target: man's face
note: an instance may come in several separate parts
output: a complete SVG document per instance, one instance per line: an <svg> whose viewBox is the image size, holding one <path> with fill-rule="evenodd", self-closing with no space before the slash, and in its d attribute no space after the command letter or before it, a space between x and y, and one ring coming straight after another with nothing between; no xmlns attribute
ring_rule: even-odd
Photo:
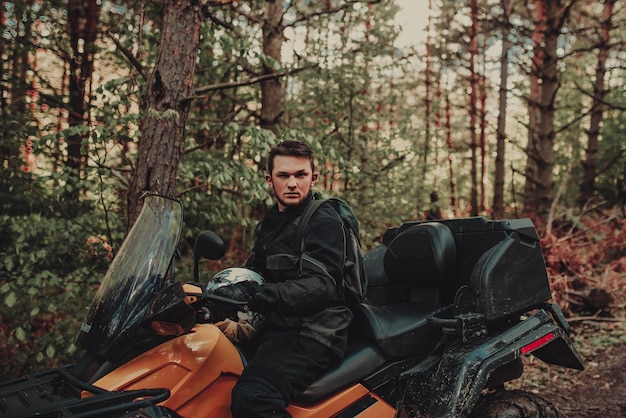
<svg viewBox="0 0 626 418"><path fill-rule="evenodd" d="M274 157L274 165L272 173L266 175L266 182L273 188L277 201L279 211L283 211L288 208L298 206L308 195L312 187L317 180L319 174L312 172L311 162L306 158L279 155Z"/></svg>

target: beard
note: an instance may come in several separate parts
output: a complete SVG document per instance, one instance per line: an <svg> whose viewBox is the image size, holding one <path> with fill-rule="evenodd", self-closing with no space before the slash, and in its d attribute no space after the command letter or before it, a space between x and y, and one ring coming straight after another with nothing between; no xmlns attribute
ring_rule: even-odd
<svg viewBox="0 0 626 418"><path fill-rule="evenodd" d="M286 200L281 198L276 192L274 189L274 194L276 199L279 204L280 205L288 209L291 209L299 207L302 203L306 201L308 196L309 197L312 193L310 189L306 196L304 196L300 199L296 201L290 200L286 201Z"/></svg>

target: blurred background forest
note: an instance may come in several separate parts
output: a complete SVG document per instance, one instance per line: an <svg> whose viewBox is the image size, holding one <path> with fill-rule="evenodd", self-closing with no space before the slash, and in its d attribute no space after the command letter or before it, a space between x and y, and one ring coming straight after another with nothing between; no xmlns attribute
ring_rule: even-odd
<svg viewBox="0 0 626 418"><path fill-rule="evenodd" d="M0 151L3 165L0 177L0 377L9 377L68 362L79 353L73 342L101 278L141 207L141 195L148 190L182 199L186 213L179 278L190 279L190 249L199 230L214 229L230 243L224 266L241 264L250 248L252 229L272 201L262 177L268 149L283 138L301 139L312 144L319 158L321 191L347 200L358 212L365 247L372 247L387 227L423 217L432 191L438 192L445 217L480 216L497 219L531 216L540 231L555 298L569 315L613 315L623 307L626 266L625 210L626 200L626 50L626 8L621 0L370 0L218 1L3 0L0 10Z"/></svg>

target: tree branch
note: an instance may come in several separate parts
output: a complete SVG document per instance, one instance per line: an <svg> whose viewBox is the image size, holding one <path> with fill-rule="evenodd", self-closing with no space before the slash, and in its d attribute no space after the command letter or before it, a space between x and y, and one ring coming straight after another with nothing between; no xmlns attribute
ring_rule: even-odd
<svg viewBox="0 0 626 418"><path fill-rule="evenodd" d="M144 80L147 80L148 78L142 65L132 53L120 43L120 41L109 31L106 32L109 37L115 44L125 57L129 60L133 67L137 70Z"/></svg>
<svg viewBox="0 0 626 418"><path fill-rule="evenodd" d="M618 110L622 111L626 110L626 106L619 105L615 103L608 102L605 100L598 100L598 98L592 93L591 93L585 89L575 80L574 79L574 83L578 90L585 95L590 98L594 99L597 103L607 107L614 110Z"/></svg>
<svg viewBox="0 0 626 418"><path fill-rule="evenodd" d="M228 89L255 84L260 82L294 74L315 67L314 64L310 66L304 67L293 70L285 70L281 72L261 75L262 76L252 77L244 80L229 82L219 83L207 86L195 88L194 97L187 98L187 100L202 97L203 93L208 93L214 91Z"/></svg>

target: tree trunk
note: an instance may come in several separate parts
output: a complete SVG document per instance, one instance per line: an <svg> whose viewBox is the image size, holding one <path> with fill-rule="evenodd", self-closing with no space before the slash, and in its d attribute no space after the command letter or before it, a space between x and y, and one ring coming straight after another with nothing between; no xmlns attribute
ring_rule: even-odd
<svg viewBox="0 0 626 418"><path fill-rule="evenodd" d="M595 73L595 80L593 90L593 100L591 111L590 125L588 135L588 141L585 159L582 163L583 169L583 177L580 189L579 202L582 206L592 198L595 188L595 179L597 171L600 126L603 118L603 103L606 92L605 87L606 61L608 57L610 46L610 32L612 25L611 21L613 13L614 5L616 0L605 0L604 4L599 43L598 48L599 49Z"/></svg>
<svg viewBox="0 0 626 418"><path fill-rule="evenodd" d="M436 89L436 94L434 102L436 104L435 121L435 133L433 134L434 154L435 154L433 160L436 167L440 167L440 158L441 144L440 139L442 136L442 98L441 73L437 74L435 85ZM433 170L434 174L433 179L433 190L437 190L439 183L439 170Z"/></svg>
<svg viewBox="0 0 626 418"><path fill-rule="evenodd" d="M422 176L421 187L418 187L418 200L421 196L420 190L426 183L428 168L428 161L430 150L430 143L431 139L430 124L432 102L431 91L431 68L432 64L431 51L431 40L432 0L429 0L429 15L426 30L426 39L425 50L426 54L425 59L425 91L424 104L425 108L424 123L424 148Z"/></svg>
<svg viewBox="0 0 626 418"><path fill-rule="evenodd" d="M263 53L279 64L281 63L281 52L284 35L284 28L282 24L283 16L283 3L278 1L276 2L267 2L263 24ZM261 127L275 132L279 124L284 112L284 91L279 77L266 80L261 82L261 116L260 125ZM267 61L263 66L264 74L270 74L276 71Z"/></svg>
<svg viewBox="0 0 626 418"><path fill-rule="evenodd" d="M532 69L539 75L539 92L537 105L533 108L536 120L529 128L528 158L524 205L524 212L528 214L534 212L540 215L547 214L551 206L553 183L552 173L555 162L554 152L555 132L554 126L555 110L555 100L559 85L559 80L557 64L557 42L565 19L569 10L562 5L559 0L540 0L537 4L537 27L544 27L542 49L540 44L535 43L535 48L541 48L541 57L540 66ZM541 24L540 10L545 10L544 24ZM535 42L539 40L540 36L536 35ZM531 105L535 99L531 98Z"/></svg>
<svg viewBox="0 0 626 418"><path fill-rule="evenodd" d="M469 100L470 133L471 163L471 193L470 200L471 210L470 215L474 216L478 215L478 148L478 136L476 127L477 121L477 105L478 77L475 62L477 56L478 42L477 44L478 24L478 11L477 0L471 0L471 22L469 46L470 95Z"/></svg>
<svg viewBox="0 0 626 418"><path fill-rule="evenodd" d="M452 138L451 117L451 106L448 92L446 92L445 102L446 112L446 119L445 123L446 129L446 144L448 152L449 183L450 189L450 199L449 203L454 213L455 217L460 215L458 198L457 185L454 166L454 147Z"/></svg>
<svg viewBox="0 0 626 418"><path fill-rule="evenodd" d="M524 196L523 203L525 216L529 216L533 214L535 207L535 195L538 158L538 135L540 116L541 111L539 106L541 85L540 84L540 74L543 58L543 49L542 44L544 37L546 21L546 7L545 0L535 0L535 14L533 36L533 55L529 77L530 89L528 100L528 112L529 116L528 125L528 141L526 151L527 157L527 161L525 169L525 177Z"/></svg>
<svg viewBox="0 0 626 418"><path fill-rule="evenodd" d="M510 15L513 3L509 0L501 0L501 5L504 12L504 19L502 31L502 53L500 63L501 73L500 77L499 100L499 110L497 126L497 133L494 186L494 192L492 210L492 215L493 219L500 219L504 217L504 184L506 141L506 123L507 101L508 65L508 54L511 46L511 42L509 38L510 32Z"/></svg>
<svg viewBox="0 0 626 418"><path fill-rule="evenodd" d="M544 42L543 61L541 70L540 121L538 126L537 145L538 152L536 186L534 200L536 204L536 210L539 215L549 212L552 200L553 178L553 170L555 163L554 149L555 135L554 121L555 117L555 100L559 85L559 78L557 64L557 44L564 17L564 10L559 0L548 0L546 27Z"/></svg>
<svg viewBox="0 0 626 418"><path fill-rule="evenodd" d="M193 93L193 81L203 15L200 3L188 0L165 0L159 50L154 70L148 80L144 114L141 124L141 137L139 143L136 169L128 193L128 229L134 223L142 207L142 197L145 192L157 193L171 197L176 196L176 181L184 137L184 130L188 115L190 99Z"/></svg>
<svg viewBox="0 0 626 418"><path fill-rule="evenodd" d="M89 121L87 112L90 106L91 98L91 81L94 68L94 58L96 47L95 43L98 33L98 25L101 6L100 2L95 0L68 0L68 28L71 53L69 60L69 127L76 127L84 125ZM75 171L72 177L78 183L81 177L81 170L84 163L84 159L82 147L85 134L77 133L67 139L68 147L67 166ZM78 198L79 189L75 187L65 195L73 199Z"/></svg>
<svg viewBox="0 0 626 418"><path fill-rule="evenodd" d="M487 133L487 111L486 107L487 97L487 90L484 63L484 48L482 48L483 58L483 70L480 76L479 82L480 88L480 155L481 159L480 188L480 212L486 211L488 205L487 200L487 187L489 180L488 166L489 162L488 154Z"/></svg>

